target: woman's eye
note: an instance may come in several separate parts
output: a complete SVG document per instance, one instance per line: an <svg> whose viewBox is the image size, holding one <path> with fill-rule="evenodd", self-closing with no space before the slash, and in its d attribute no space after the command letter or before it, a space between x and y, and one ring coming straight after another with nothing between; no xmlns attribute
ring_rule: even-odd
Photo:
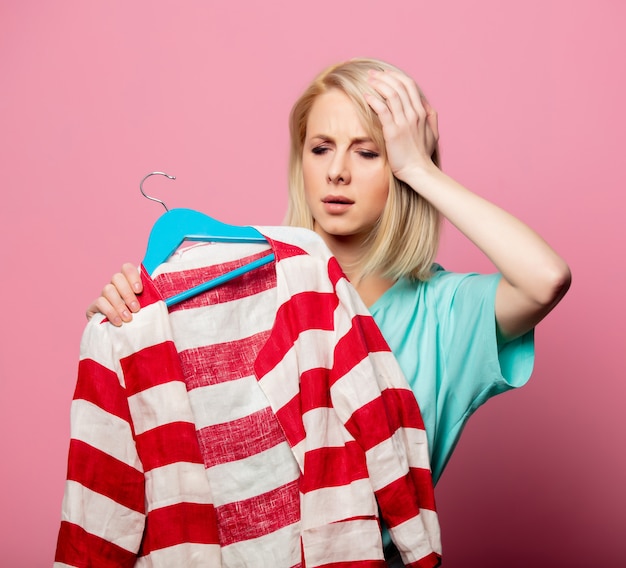
<svg viewBox="0 0 626 568"><path fill-rule="evenodd" d="M359 151L360 156L366 159L373 159L378 157L380 155L376 152L364 150L360 150L362 151Z"/></svg>
<svg viewBox="0 0 626 568"><path fill-rule="evenodd" d="M321 155L327 152L328 148L323 146L318 146L320 147L315 147L311 150L313 154L320 155Z"/></svg>

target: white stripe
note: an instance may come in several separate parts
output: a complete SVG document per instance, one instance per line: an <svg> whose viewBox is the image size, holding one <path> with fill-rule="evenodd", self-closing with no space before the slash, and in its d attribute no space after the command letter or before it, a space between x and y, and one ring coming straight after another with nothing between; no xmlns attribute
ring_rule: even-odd
<svg viewBox="0 0 626 568"><path fill-rule="evenodd" d="M344 306L344 310L347 309L351 312L353 312L353 317L357 315L372 317L366 306L350 282L346 279L342 279L337 282L336 287L337 295Z"/></svg>
<svg viewBox="0 0 626 568"><path fill-rule="evenodd" d="M185 543L153 551L147 556L138 558L134 566L136 568L201 568L209 566L223 566L221 562L221 553L219 544L206 544Z"/></svg>
<svg viewBox="0 0 626 568"><path fill-rule="evenodd" d="M73 566L63 563L59 562L55 562L54 561L53 568L75 568L77 567Z"/></svg>
<svg viewBox="0 0 626 568"><path fill-rule="evenodd" d="M258 382L272 404L273 408L282 408L295 396L299 393L299 375L311 369L322 368L329 369L332 365L332 359L334 348L333 333L322 330L305 330L296 340L292 346L274 368L266 373Z"/></svg>
<svg viewBox="0 0 626 568"><path fill-rule="evenodd" d="M235 543L222 548L222 566L226 568L243 567L250 566L287 568L300 563L301 559L300 528L299 522L288 526L264 536Z"/></svg>
<svg viewBox="0 0 626 568"><path fill-rule="evenodd" d="M387 439L366 452L367 465L374 492L405 476L409 470L404 448L397 447L394 439Z"/></svg>
<svg viewBox="0 0 626 568"><path fill-rule="evenodd" d="M333 293L333 286L328 276L326 269L326 262L306 255L299 255L286 258L278 263L276 269L278 280L282 282L288 282L290 286L279 286L278 293L278 303L283 304L291 299L298 294L304 292L308 293L313 292L318 294Z"/></svg>
<svg viewBox="0 0 626 568"><path fill-rule="evenodd" d="M298 463L301 474L303 473L304 469L304 455L307 450L307 439L305 438L292 447L292 452L295 458Z"/></svg>
<svg viewBox="0 0 626 568"><path fill-rule="evenodd" d="M76 482L69 480L66 483L62 509L62 520L78 525L90 534L95 535L128 551L134 552L138 550L143 533L144 525L144 515L126 507L105 496L91 490Z"/></svg>
<svg viewBox="0 0 626 568"><path fill-rule="evenodd" d="M124 420L107 412L90 402L80 399L75 399L71 405L71 437L81 441L138 470L143 471L137 452L129 424Z"/></svg>
<svg viewBox="0 0 626 568"><path fill-rule="evenodd" d="M351 517L364 516L377 516L377 506L369 478L354 481L347 485L317 489L302 495L301 504L303 529L310 529Z"/></svg>
<svg viewBox="0 0 626 568"><path fill-rule="evenodd" d="M381 390L388 388L396 388L410 391L410 387L403 374L395 357L392 352L388 351L369 352L368 357L372 365L376 372L375 377Z"/></svg>
<svg viewBox="0 0 626 568"><path fill-rule="evenodd" d="M137 313L133 315L133 320L117 328L109 323L101 324L101 334L106 336L106 346L114 350L114 356L116 360L133 355L145 348L160 344L167 340L171 340L172 336L165 304L159 301L144 307Z"/></svg>
<svg viewBox="0 0 626 568"><path fill-rule="evenodd" d="M269 407L269 403L259 386L255 378L250 376L239 379L196 388L188 392L195 423L197 429L224 423L243 418Z"/></svg>
<svg viewBox="0 0 626 568"><path fill-rule="evenodd" d="M118 373L120 366L114 355L109 334L109 327L114 327L109 323L102 323L105 318L102 314L96 314L90 320L85 327L81 338L79 360L90 359L95 361L100 365L113 372Z"/></svg>
<svg viewBox="0 0 626 568"><path fill-rule="evenodd" d="M384 560L379 524L376 519L359 519L346 521L335 524L316 527L303 531L302 538L305 551L305 561L307 566L320 566L336 562L354 562L366 560Z"/></svg>
<svg viewBox="0 0 626 568"><path fill-rule="evenodd" d="M125 386L121 370L120 359L133 355L145 348L160 344L167 340L172 340L171 331L167 314L167 308L163 302L159 302L143 307L138 313L133 315L133 320L118 328L107 322L101 323L103 318L92 318L85 329L81 340L80 359L91 359L108 369L113 370L117 374L121 384Z"/></svg>
<svg viewBox="0 0 626 568"><path fill-rule="evenodd" d="M254 255L270 249L269 243L236 243L198 242L177 250L166 262L158 266L152 275L153 279L162 274L175 273L187 270L204 269L213 265L219 265L229 262L239 260L248 256Z"/></svg>
<svg viewBox="0 0 626 568"><path fill-rule="evenodd" d="M430 470L428 450L425 431L411 428L397 430L391 438L383 441L366 452L367 464L374 491L377 491L407 474L409 467L423 468Z"/></svg>
<svg viewBox="0 0 626 568"><path fill-rule="evenodd" d="M276 299L276 289L272 288L254 295L219 304L186 309L172 312L169 316L174 334L174 338L178 351L182 351L214 344L235 341L261 333L269 330L275 318L277 308ZM255 317L246 317L252 313Z"/></svg>
<svg viewBox="0 0 626 568"><path fill-rule="evenodd" d="M421 468L430 470L430 461L428 447L427 436L425 430L414 428L401 428L394 434L394 438L397 437L402 439L402 444L408 449L406 452L408 459L408 466L414 468Z"/></svg>
<svg viewBox="0 0 626 568"><path fill-rule="evenodd" d="M337 380L331 387L331 396L334 406L341 421L346 423L352 415L354 411L363 407L381 396L381 392L375 379L374 372L371 362L368 357L356 364L356 365L342 377Z"/></svg>
<svg viewBox="0 0 626 568"><path fill-rule="evenodd" d="M155 509L184 502L189 503L209 504L213 503L210 487L207 481L204 464L177 462L168 465L153 469L145 474L145 493L149 508L148 512Z"/></svg>
<svg viewBox="0 0 626 568"><path fill-rule="evenodd" d="M334 408L321 407L310 410L303 414L303 422L307 433L306 442L306 451L322 448L333 447L343 447L347 441L353 441L354 439L338 418Z"/></svg>
<svg viewBox="0 0 626 568"><path fill-rule="evenodd" d="M332 254L320 236L316 233L309 229L281 225L279 226L256 226L257 230L271 239L294 245L320 259L327 260Z"/></svg>
<svg viewBox="0 0 626 568"><path fill-rule="evenodd" d="M394 543L398 548L405 563L412 563L426 556L432 552L441 553L441 545L439 521L436 512L422 508L419 515L410 519L399 525L389 529Z"/></svg>
<svg viewBox="0 0 626 568"><path fill-rule="evenodd" d="M136 434L138 435L156 427L174 422L187 421L193 424L193 417L185 384L179 381L173 381L154 386L128 397L128 402L131 413Z"/></svg>
<svg viewBox="0 0 626 568"><path fill-rule="evenodd" d="M300 478L300 471L289 446L285 441L276 446L247 458L210 467L206 471L214 497L214 504L218 506L258 496L283 486Z"/></svg>

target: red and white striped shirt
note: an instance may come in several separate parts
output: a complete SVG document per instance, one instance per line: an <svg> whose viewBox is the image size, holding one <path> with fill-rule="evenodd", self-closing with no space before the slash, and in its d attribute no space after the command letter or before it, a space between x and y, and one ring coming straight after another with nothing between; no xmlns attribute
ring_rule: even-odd
<svg viewBox="0 0 626 568"><path fill-rule="evenodd" d="M256 244L202 244L176 254L150 277L143 269L142 309L129 324L116 328L94 317L83 334L77 386L72 406L69 464L55 566L136 566L141 567L206 566L384 566L378 515L379 509L407 566L429 567L438 565L441 549L425 433L417 403L387 345L364 305L319 237L306 229L260 227L277 260L168 310L163 299L263 255L270 247Z"/></svg>

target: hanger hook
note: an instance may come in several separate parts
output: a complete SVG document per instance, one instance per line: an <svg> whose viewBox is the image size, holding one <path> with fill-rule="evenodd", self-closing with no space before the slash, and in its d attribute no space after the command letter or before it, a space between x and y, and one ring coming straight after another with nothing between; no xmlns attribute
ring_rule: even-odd
<svg viewBox="0 0 626 568"><path fill-rule="evenodd" d="M156 175L161 175L166 177L175 181L176 177L167 174L163 172L151 172L142 179L140 183L140 190L143 196L148 199L162 204L166 211L170 211L169 210L165 203L161 200L150 196L145 193L143 189L143 184L146 179L151 176Z"/></svg>

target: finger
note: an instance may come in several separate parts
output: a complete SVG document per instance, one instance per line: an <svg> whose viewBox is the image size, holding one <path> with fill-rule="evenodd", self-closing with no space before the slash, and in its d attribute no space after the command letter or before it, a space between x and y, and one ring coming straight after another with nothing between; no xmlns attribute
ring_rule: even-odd
<svg viewBox="0 0 626 568"><path fill-rule="evenodd" d="M414 115L413 108L409 95L403 83L385 72L373 71L370 77L370 83L375 90L383 97L392 114L394 121L398 124L405 120L413 121L414 118L418 118Z"/></svg>
<svg viewBox="0 0 626 568"><path fill-rule="evenodd" d="M124 321L130 321L131 317L129 311L135 312L139 310L139 303L125 275L121 273L117 273L111 278L111 283L104 288L102 294L118 311Z"/></svg>
<svg viewBox="0 0 626 568"><path fill-rule="evenodd" d="M140 274L138 268L131 263L125 263L122 267L121 271L127 282L128 288L118 289L125 302L132 312L135 312L139 310L139 303L137 300L136 295L140 294L143 290Z"/></svg>
<svg viewBox="0 0 626 568"><path fill-rule="evenodd" d="M367 102L377 115L381 122L384 132L388 132L391 127L395 126L395 124L391 111L385 102L379 98L366 92L364 95Z"/></svg>
<svg viewBox="0 0 626 568"><path fill-rule="evenodd" d="M96 314L99 313L105 316L109 322L118 327L122 325L123 321L117 311L108 301L104 296L99 296L87 309L86 315L89 320Z"/></svg>
<svg viewBox="0 0 626 568"><path fill-rule="evenodd" d="M97 300L93 300L95 301L87 307L86 314L87 320L90 320L96 313L100 313L98 308L97 305Z"/></svg>
<svg viewBox="0 0 626 568"><path fill-rule="evenodd" d="M438 118L436 112L416 83L413 79L404 73L389 70L388 74L403 84L410 97L413 106L424 130L427 151L432 154L439 139L438 122Z"/></svg>
<svg viewBox="0 0 626 568"><path fill-rule="evenodd" d="M439 138L438 117L436 112L428 102L425 97L422 96L423 103L426 110L426 117L425 122L426 126L425 130L426 148L431 158L434 158Z"/></svg>
<svg viewBox="0 0 626 568"><path fill-rule="evenodd" d="M118 291L118 286L122 286L121 281L127 282L122 275L118 273L112 278L112 282L106 285L103 289L100 297L95 301L99 312L103 314L113 323L117 324L119 318L119 325L123 322L130 322L132 319L132 315L128 306Z"/></svg>
<svg viewBox="0 0 626 568"><path fill-rule="evenodd" d="M420 118L425 117L427 112L423 104L425 99L414 80L406 74L393 71L386 71L387 75L402 84L408 95L412 107Z"/></svg>
<svg viewBox="0 0 626 568"><path fill-rule="evenodd" d="M439 139L438 118L438 114L430 104L424 95L422 95L422 102L424 107L426 111L426 120L430 127L436 141L440 140Z"/></svg>

